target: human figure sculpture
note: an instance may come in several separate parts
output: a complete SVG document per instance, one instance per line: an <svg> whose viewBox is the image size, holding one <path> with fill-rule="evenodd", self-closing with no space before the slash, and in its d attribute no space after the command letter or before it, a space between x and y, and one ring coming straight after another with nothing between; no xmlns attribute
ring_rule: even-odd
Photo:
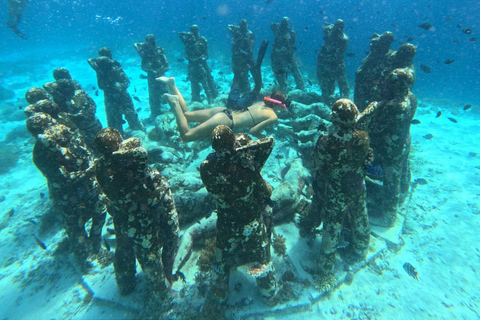
<svg viewBox="0 0 480 320"><path fill-rule="evenodd" d="M255 64L253 53L253 49L255 37L253 33L248 28L247 21L242 18L238 26L232 25L228 25L229 31L233 38L232 53L232 65L234 76L233 82L238 86L239 92L240 94L244 94L250 92L249 71L257 72L254 68Z"/></svg>
<svg viewBox="0 0 480 320"><path fill-rule="evenodd" d="M390 48L391 43L394 41L394 35L390 32L384 32L382 35L374 34L370 42L370 51L366 58L362 59L362 65L356 70L356 77L354 97L354 101L360 111L364 110L370 102L381 100L378 85L385 71L391 64L391 60L393 52Z"/></svg>
<svg viewBox="0 0 480 320"><path fill-rule="evenodd" d="M102 129L102 125L96 115L96 105L93 99L89 96L87 92L81 88L80 84L73 79L67 69L63 68L58 68L53 71L54 82L49 82L44 85L45 90L52 96L53 100L60 108L60 112L66 113L75 126L83 136L85 142L91 150L95 150L93 141L98 131Z"/></svg>
<svg viewBox="0 0 480 320"><path fill-rule="evenodd" d="M7 27L11 29L15 34L21 38L26 40L27 36L20 31L17 27L21 20L22 15L28 0L8 0L9 4L10 4L8 20L7 23Z"/></svg>
<svg viewBox="0 0 480 320"><path fill-rule="evenodd" d="M192 25L189 32L179 32L178 34L185 47L185 56L188 61L188 76L191 83L191 89L192 101L196 101L201 102L200 93L201 89L200 84L201 84L205 92L209 104L213 103L213 100L218 96L218 92L215 83L211 74L211 70L207 62L209 58L208 49L208 43L206 38L199 35L199 29L197 25Z"/></svg>
<svg viewBox="0 0 480 320"><path fill-rule="evenodd" d="M317 76L322 92L322 96L325 103L330 105L334 100L335 82L338 83L341 98L349 99L349 89L347 79L344 56L349 44L349 38L343 31L345 25L344 21L339 19L334 24L326 23L323 27L323 31L325 34L324 43L318 56L317 63Z"/></svg>
<svg viewBox="0 0 480 320"><path fill-rule="evenodd" d="M304 82L297 63L295 55L295 49L296 33L289 26L291 20L287 17L283 17L280 23L271 23L271 29L275 37L271 53L271 60L273 72L278 83L279 90L287 92L287 76L290 71L295 79L297 89L304 90Z"/></svg>
<svg viewBox="0 0 480 320"><path fill-rule="evenodd" d="M337 250L342 247L341 242L348 245L341 251L344 261L348 264L354 264L364 259L368 251L370 235L370 228L366 208L366 195L365 178L367 165L372 161L372 155L367 132L357 128L357 120L360 114L354 103L346 99L339 99L332 105L332 122L335 132L321 136L317 142L313 156L314 180L313 184L314 194L310 213L301 224L302 235L314 234L314 229L323 222L322 241L319 259L320 265L316 271L319 275L320 288L324 290L330 290L336 283L334 266Z"/></svg>
<svg viewBox="0 0 480 320"><path fill-rule="evenodd" d="M76 131L67 126L60 123L48 114L41 112L37 112L30 115L26 122L28 130L36 139L33 151L33 161L37 167L47 179L50 198L56 211L60 214L69 242L71 251L82 268L86 266L86 260L89 254L99 252L101 245L101 233L105 220L106 210L102 195L91 169L93 165L93 156L84 142L81 135ZM91 219L93 223L88 236L85 228L85 223Z"/></svg>
<svg viewBox="0 0 480 320"><path fill-rule="evenodd" d="M158 171L151 169L148 165L148 154L138 138L130 138L124 141L118 130L111 128L105 128L98 133L94 143L103 155L96 163L96 173L99 184L109 201L109 212L113 219L116 236L116 246L114 258L114 268L117 284L122 295L128 295L134 290L136 283L136 259L138 260L147 279L155 294L162 299L165 295L167 286L164 280L171 281L174 259L176 254L179 230L178 217L169 184Z"/></svg>
<svg viewBox="0 0 480 320"><path fill-rule="evenodd" d="M394 69L382 82L382 91L381 100L377 103L377 110L368 125L368 130L375 157L374 166L379 166L383 172L383 187L379 190L373 185L366 184L370 199L373 193L377 194L369 205L370 223L386 227L393 227L396 221L398 209L409 189L411 177L409 162L409 155L411 143L410 127L417 108L417 99L410 91L414 79L414 75L411 68Z"/></svg>
<svg viewBox="0 0 480 320"><path fill-rule="evenodd" d="M156 40L154 34L148 34L146 37L145 42L141 43L135 43L134 46L141 59L141 67L143 71L147 72L147 76L149 96L149 102L152 119L160 114L161 103L163 102L162 95L167 92L167 89L160 83L155 80L158 77L164 76L169 69L169 63L166 57L164 49L156 44Z"/></svg>
<svg viewBox="0 0 480 320"><path fill-rule="evenodd" d="M134 106L132 99L127 90L130 84L130 80L123 70L119 62L113 59L111 51L107 47L103 47L98 50L99 57L88 59L89 65L96 71L97 77L98 88L104 91L105 106L108 126L115 128L121 133L123 133L123 115L128 123L131 130L140 130L144 131L143 125L139 118Z"/></svg>
<svg viewBox="0 0 480 320"><path fill-rule="evenodd" d="M268 182L264 180L260 172L273 149L274 141L272 137L254 141L246 134L239 135L237 139L231 129L224 125L219 125L212 134L212 146L215 152L209 155L201 165L200 170L202 180L207 190L213 197L217 204L217 230L213 282L211 292L214 300L221 302L226 300L228 293L228 285L230 270L237 265L239 260L243 263L252 263L249 273L255 277L262 296L268 304L274 304L278 291L278 287L274 274L270 251L272 224L271 209L268 204L273 189Z"/></svg>

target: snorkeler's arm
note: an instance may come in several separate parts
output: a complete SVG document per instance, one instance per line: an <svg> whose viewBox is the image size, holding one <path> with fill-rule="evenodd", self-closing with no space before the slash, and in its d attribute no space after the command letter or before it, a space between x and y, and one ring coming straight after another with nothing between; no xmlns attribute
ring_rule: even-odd
<svg viewBox="0 0 480 320"><path fill-rule="evenodd" d="M260 138L264 137L261 133L264 129L272 125L278 121L278 117L275 115L274 115L252 127L249 131L250 134L258 138Z"/></svg>

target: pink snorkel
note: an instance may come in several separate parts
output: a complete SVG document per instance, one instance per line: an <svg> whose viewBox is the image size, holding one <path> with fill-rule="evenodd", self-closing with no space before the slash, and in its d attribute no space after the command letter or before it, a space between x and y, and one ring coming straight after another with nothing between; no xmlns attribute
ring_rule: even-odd
<svg viewBox="0 0 480 320"><path fill-rule="evenodd" d="M287 108L285 104L278 100L270 98L271 97L264 97L264 101L269 102L276 104L278 104L282 106L286 111L287 109Z"/></svg>

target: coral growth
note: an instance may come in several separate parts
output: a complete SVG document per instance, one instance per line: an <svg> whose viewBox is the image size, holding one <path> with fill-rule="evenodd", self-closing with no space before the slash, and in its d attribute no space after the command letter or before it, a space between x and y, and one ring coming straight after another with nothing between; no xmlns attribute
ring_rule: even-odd
<svg viewBox="0 0 480 320"><path fill-rule="evenodd" d="M286 238L282 235L273 232L273 238L272 245L275 253L279 256L285 256L287 253L286 242Z"/></svg>
<svg viewBox="0 0 480 320"><path fill-rule="evenodd" d="M205 240L205 245L200 254L197 264L202 272L208 272L211 268L214 261L214 257L216 240L215 238L209 238Z"/></svg>

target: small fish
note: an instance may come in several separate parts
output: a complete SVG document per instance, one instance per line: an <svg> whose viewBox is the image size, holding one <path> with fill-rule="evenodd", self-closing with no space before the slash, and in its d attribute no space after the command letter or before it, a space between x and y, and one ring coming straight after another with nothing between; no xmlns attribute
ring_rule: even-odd
<svg viewBox="0 0 480 320"><path fill-rule="evenodd" d="M411 121L411 125L412 124L416 125L421 123L420 120L416 119L414 119Z"/></svg>
<svg viewBox="0 0 480 320"><path fill-rule="evenodd" d="M177 270L175 274L173 275L172 280L174 281L178 281L179 279L183 280L181 281L186 284L187 283L186 278L186 276L182 272Z"/></svg>
<svg viewBox="0 0 480 320"><path fill-rule="evenodd" d="M106 230L109 234L114 235L116 234L115 230L111 228L107 228Z"/></svg>
<svg viewBox="0 0 480 320"><path fill-rule="evenodd" d="M454 40L453 42L454 44L458 44L460 42L458 40Z"/></svg>
<svg viewBox="0 0 480 320"><path fill-rule="evenodd" d="M97 89L95 92L95 96L97 96L98 98L99 94L98 90Z"/></svg>
<svg viewBox="0 0 480 320"><path fill-rule="evenodd" d="M271 3L275 0L267 0L266 3Z"/></svg>
<svg viewBox="0 0 480 320"><path fill-rule="evenodd" d="M467 105L462 109L465 111L471 108L473 106L469 104Z"/></svg>
<svg viewBox="0 0 480 320"><path fill-rule="evenodd" d="M346 56L349 57L354 57L355 55L355 53L353 52L350 52L346 53Z"/></svg>
<svg viewBox="0 0 480 320"><path fill-rule="evenodd" d="M141 74L139 75L140 79L146 79L149 77L145 76L147 75Z"/></svg>
<svg viewBox="0 0 480 320"><path fill-rule="evenodd" d="M203 16L202 19L205 20L208 18L205 16Z"/></svg>
<svg viewBox="0 0 480 320"><path fill-rule="evenodd" d="M462 28L462 25L461 24L457 24L457 28L460 28L458 29Z"/></svg>
<svg viewBox="0 0 480 320"><path fill-rule="evenodd" d="M427 180L423 178L418 178L416 179L415 179L413 183L416 184L421 185L425 185L427 184Z"/></svg>
<svg viewBox="0 0 480 320"><path fill-rule="evenodd" d="M33 225L37 225L37 222L31 218L29 219L24 219L23 221L29 222L33 224Z"/></svg>
<svg viewBox="0 0 480 320"><path fill-rule="evenodd" d="M439 110L436 116L436 118L439 118L442 114L441 110L440 112Z"/></svg>
<svg viewBox="0 0 480 320"><path fill-rule="evenodd" d="M19 105L18 108L20 110L22 110L23 107Z"/></svg>
<svg viewBox="0 0 480 320"><path fill-rule="evenodd" d="M46 250L47 246L46 248L45 242L44 244L36 235L32 233L32 235L34 238L39 247L43 249L44 250Z"/></svg>
<svg viewBox="0 0 480 320"><path fill-rule="evenodd" d="M392 23L391 25L393 28L397 28L397 25Z"/></svg>
<svg viewBox="0 0 480 320"><path fill-rule="evenodd" d="M274 73L277 74L282 74L286 73L286 71L282 69L278 69L280 70L275 70Z"/></svg>
<svg viewBox="0 0 480 320"><path fill-rule="evenodd" d="M175 61L179 62L183 62L186 60L183 58L179 58Z"/></svg>
<svg viewBox="0 0 480 320"><path fill-rule="evenodd" d="M323 14L325 12L323 10L319 10L318 12L319 14Z"/></svg>
<svg viewBox="0 0 480 320"><path fill-rule="evenodd" d="M337 243L335 247L337 249L343 249L349 246L349 242L345 241L341 241Z"/></svg>
<svg viewBox="0 0 480 320"><path fill-rule="evenodd" d="M405 40L408 42L410 42L414 41L414 38L413 37L409 37Z"/></svg>
<svg viewBox="0 0 480 320"><path fill-rule="evenodd" d="M217 73L220 75L224 75L224 72L220 71Z"/></svg>
<svg viewBox="0 0 480 320"><path fill-rule="evenodd" d="M433 134L426 134L428 135L424 135L423 138L429 140L433 138Z"/></svg>
<svg viewBox="0 0 480 320"><path fill-rule="evenodd" d="M93 85L92 90L96 90L96 87L94 86Z"/></svg>
<svg viewBox="0 0 480 320"><path fill-rule="evenodd" d="M8 212L8 217L12 217L14 215L15 211L14 207L13 209L12 207Z"/></svg>
<svg viewBox="0 0 480 320"><path fill-rule="evenodd" d="M141 111L143 109L140 107L136 109L136 111L137 113Z"/></svg>
<svg viewBox="0 0 480 320"><path fill-rule="evenodd" d="M431 8L432 8L432 5L429 5L426 7Z"/></svg>
<svg viewBox="0 0 480 320"><path fill-rule="evenodd" d="M429 30L432 29L432 25L430 23L426 22L427 23L424 23L420 25L418 25L418 27L425 30Z"/></svg>
<svg viewBox="0 0 480 320"><path fill-rule="evenodd" d="M308 79L307 80L308 84L311 86L313 86L312 82Z"/></svg>
<svg viewBox="0 0 480 320"><path fill-rule="evenodd" d="M473 30L469 28L461 30L466 34L472 34Z"/></svg>
<svg viewBox="0 0 480 320"><path fill-rule="evenodd" d="M475 37L473 37L468 40L471 42L476 42L477 40L477 38Z"/></svg>
<svg viewBox="0 0 480 320"><path fill-rule="evenodd" d="M420 67L423 72L427 73L431 73L431 68L423 64L421 64Z"/></svg>
<svg viewBox="0 0 480 320"><path fill-rule="evenodd" d="M134 85L134 91L136 94L137 91L136 87Z"/></svg>
<svg viewBox="0 0 480 320"><path fill-rule="evenodd" d="M455 119L450 117L448 117L448 121L449 120L454 123L458 123L459 122Z"/></svg>
<svg viewBox="0 0 480 320"><path fill-rule="evenodd" d="M40 199L44 199L45 195L43 192L40 192L39 197L40 195Z"/></svg>
<svg viewBox="0 0 480 320"><path fill-rule="evenodd" d="M138 102L141 102L139 98L135 96L133 96L133 99Z"/></svg>
<svg viewBox="0 0 480 320"><path fill-rule="evenodd" d="M444 20L448 22L451 21L451 17L448 17Z"/></svg>
<svg viewBox="0 0 480 320"><path fill-rule="evenodd" d="M111 251L111 247L110 246L105 238L103 238L103 242L105 247L107 251Z"/></svg>
<svg viewBox="0 0 480 320"><path fill-rule="evenodd" d="M448 59L443 63L447 64L451 64L454 63L454 60L452 59Z"/></svg>
<svg viewBox="0 0 480 320"><path fill-rule="evenodd" d="M406 262L403 266L404 270L406 271L408 275L412 277L416 280L419 281L418 276L418 272L416 270L410 263Z"/></svg>

